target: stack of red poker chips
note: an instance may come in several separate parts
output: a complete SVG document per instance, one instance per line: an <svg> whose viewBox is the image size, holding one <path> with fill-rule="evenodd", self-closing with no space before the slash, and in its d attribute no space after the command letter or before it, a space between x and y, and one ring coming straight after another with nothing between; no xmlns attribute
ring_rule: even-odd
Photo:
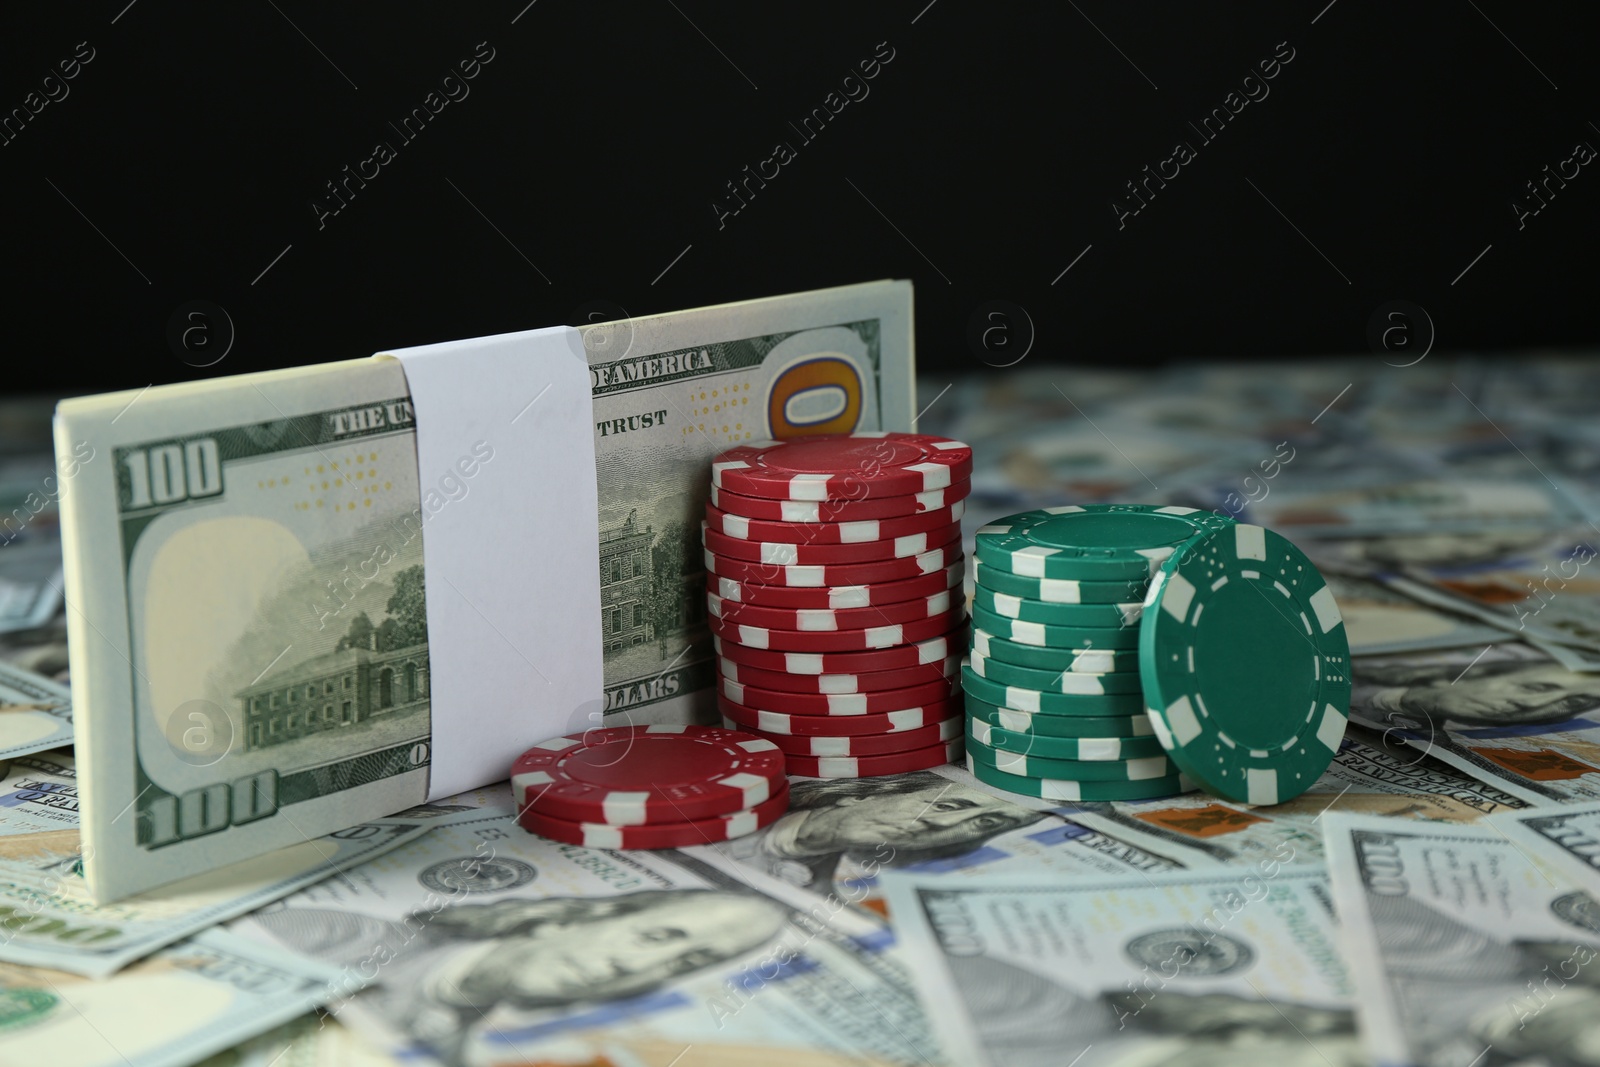
<svg viewBox="0 0 1600 1067"><path fill-rule="evenodd" d="M526 751L512 766L511 783L521 825L531 832L568 844L607 849L665 849L726 841L759 830L786 812L789 800L785 754L769 741L742 730L693 725L656 725L603 728L551 739Z"/></svg>
<svg viewBox="0 0 1600 1067"><path fill-rule="evenodd" d="M961 759L964 745L959 663L967 631L960 524L970 486L971 449L958 441L926 435L884 432L818 436L741 446L716 457L703 530L710 624L718 659L718 704L725 726L753 731L783 750L791 774L819 777L864 777L916 771Z"/></svg>

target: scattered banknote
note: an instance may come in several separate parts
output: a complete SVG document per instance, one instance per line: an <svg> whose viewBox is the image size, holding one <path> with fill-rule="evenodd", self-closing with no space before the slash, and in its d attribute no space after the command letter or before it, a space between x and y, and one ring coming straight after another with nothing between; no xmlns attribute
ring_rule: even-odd
<svg viewBox="0 0 1600 1067"><path fill-rule="evenodd" d="M1572 671L1526 645L1510 642L1482 649L1354 660L1351 719L1532 804L1600 800L1600 676Z"/></svg>
<svg viewBox="0 0 1600 1067"><path fill-rule="evenodd" d="M950 1064L1019 1067L1193 1064L1358 1067L1364 1063L1356 1033L1351 980L1339 955L1335 920L1322 867L1289 867L1267 858L1246 868L1062 881L1049 878L946 880L899 871L885 877L890 909L928 1013Z"/></svg>
<svg viewBox="0 0 1600 1067"><path fill-rule="evenodd" d="M421 815L363 823L105 905L94 905L83 883L78 825L79 795L77 775L70 755L49 751L0 763L0 960L103 978L166 945L365 862L424 834L436 822Z"/></svg>
<svg viewBox="0 0 1600 1067"><path fill-rule="evenodd" d="M184 1067L305 1013L325 1000L336 971L311 960L299 958L220 930L212 930L164 949L106 980L97 981L54 970L0 962L0 1061L8 1065L47 1064L77 1067Z"/></svg>
<svg viewBox="0 0 1600 1067"><path fill-rule="evenodd" d="M26 669L0 661L0 760L61 747L73 743L73 716L71 695L67 687Z"/></svg>
<svg viewBox="0 0 1600 1067"><path fill-rule="evenodd" d="M1541 806L1500 813L1488 819L1488 824L1523 849L1536 860L1556 870L1563 877L1592 894L1600 894L1600 802L1558 806Z"/></svg>
<svg viewBox="0 0 1600 1067"><path fill-rule="evenodd" d="M1593 1027L1600 1001L1595 962L1600 956L1600 903L1554 871L1539 864L1492 826L1453 826L1338 814L1324 820L1329 868L1347 959L1358 992L1363 1034L1374 1063L1426 1067L1471 1067L1489 1058L1496 1064L1578 1064L1592 1062Z"/></svg>
<svg viewBox="0 0 1600 1067"><path fill-rule="evenodd" d="M399 1067L402 1061L374 1048L326 1012L319 1011L303 1015L202 1061L197 1067Z"/></svg>
<svg viewBox="0 0 1600 1067"><path fill-rule="evenodd" d="M1286 863L1320 863L1324 858L1320 821L1325 812L1338 811L1445 822L1471 822L1493 813L1525 807L1525 801L1423 753L1356 726L1349 727L1333 762L1310 790L1289 802L1265 807L1235 803L1201 792L1162 800L1138 802L1085 802L1067 808L1070 819L1197 868L1255 862L1268 856Z"/></svg>
<svg viewBox="0 0 1600 1067"><path fill-rule="evenodd" d="M510 812L485 812L480 820L446 826L353 871L235 921L232 930L343 969L355 988L373 981L372 989L331 999L333 1013L385 1051L409 1056L420 1052L456 1065L532 1060L543 1043L603 1028L617 1042L709 1046L748 1063L765 1062L783 1049L814 1049L899 1063L928 1062L938 1053L910 983L886 932L867 938L845 936L827 925L827 912L804 911L682 853L601 851L559 844L522 831Z"/></svg>
<svg viewBox="0 0 1600 1067"><path fill-rule="evenodd" d="M1334 595L1344 621L1352 655L1372 655L1445 648L1480 647L1505 638L1501 627L1472 621L1450 610L1439 610L1374 580L1328 572L1325 576L1327 585Z"/></svg>
<svg viewBox="0 0 1600 1067"><path fill-rule="evenodd" d="M1119 829L1093 827L1029 808L926 770L877 779L793 779L789 813L759 832L727 842L683 850L806 908L827 901L836 906L840 923L851 920L844 903L883 916L880 873L893 868L952 877L1043 872L1062 878L1170 870L1184 866Z"/></svg>

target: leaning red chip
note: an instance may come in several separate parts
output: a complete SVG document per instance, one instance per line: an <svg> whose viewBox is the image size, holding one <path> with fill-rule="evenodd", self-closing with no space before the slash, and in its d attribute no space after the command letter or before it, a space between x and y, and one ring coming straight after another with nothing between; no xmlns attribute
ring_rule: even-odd
<svg viewBox="0 0 1600 1067"><path fill-rule="evenodd" d="M760 627L765 629L821 633L871 629L943 616L954 607L962 605L962 598L948 588L932 595L879 606L845 609L799 609L767 607L726 600L715 593L708 593L707 604L714 626L717 621L731 625Z"/></svg>
<svg viewBox="0 0 1600 1067"><path fill-rule="evenodd" d="M965 753L964 737L916 750L879 755L826 757L787 756L790 774L818 778L840 778L873 777L922 770L961 760Z"/></svg>
<svg viewBox="0 0 1600 1067"><path fill-rule="evenodd" d="M741 582L707 573L707 589L725 601L776 608L832 610L867 607L900 602L955 589L962 585L965 562L959 559L943 570L895 582L814 588L797 588Z"/></svg>
<svg viewBox="0 0 1600 1067"><path fill-rule="evenodd" d="M899 689L853 693L795 693L742 684L723 677L719 682L718 690L722 697L739 706L790 715L839 719L879 716L913 710L922 711L955 703L958 708L963 695L958 676L953 676ZM755 724L765 731L774 729L763 724ZM739 721L743 721L740 715L729 715ZM945 711L932 718L943 718ZM819 728L816 732L832 732ZM843 732L842 723L836 729Z"/></svg>
<svg viewBox="0 0 1600 1067"><path fill-rule="evenodd" d="M746 728L758 730L769 739L782 735L798 737L826 737L897 736L934 726L942 727L954 722L958 733L965 719L959 697L878 714L842 715L814 714L793 714L768 710L757 710L718 696L718 707L724 717Z"/></svg>
<svg viewBox="0 0 1600 1067"><path fill-rule="evenodd" d="M903 580L943 570L962 556L962 544L959 537L939 547L915 556L864 563L823 565L780 565L732 559L709 550L705 552L705 567L709 572L738 582L808 588L855 585Z"/></svg>
<svg viewBox="0 0 1600 1067"><path fill-rule="evenodd" d="M522 810L517 818L528 831L559 842L596 849L670 849L720 842L744 836L769 825L787 811L790 797L786 781L769 799L748 810L700 820L642 825L617 825L575 821L552 816L531 808Z"/></svg>
<svg viewBox="0 0 1600 1067"><path fill-rule="evenodd" d="M963 733L965 718L958 714L939 722L909 730L878 734L856 735L809 735L799 736L781 733L761 733L789 756L827 757L877 755L914 750L950 741ZM739 724L725 715L723 721L727 728L739 728Z"/></svg>
<svg viewBox="0 0 1600 1067"><path fill-rule="evenodd" d="M797 675L738 664L724 657L717 661L723 678L728 681L783 692L822 695L852 694L914 687L957 676L962 656L958 651L944 660L905 668L864 673L841 673L814 675Z"/></svg>
<svg viewBox="0 0 1600 1067"><path fill-rule="evenodd" d="M842 652L886 649L896 646L908 646L943 635L965 621L965 608L959 604L934 617L861 629L820 632L765 628L733 623L713 616L709 621L711 631L721 647L735 645L756 649L780 650L787 652Z"/></svg>
<svg viewBox="0 0 1600 1067"><path fill-rule="evenodd" d="M789 675L859 674L888 671L940 662L952 655L960 656L968 649L963 609L957 607L946 621L946 626L936 634L915 643L860 651L808 652L787 651L750 646L713 635L713 646L718 655L739 665L784 672ZM803 635L817 638L823 635Z"/></svg>
<svg viewBox="0 0 1600 1067"><path fill-rule="evenodd" d="M963 501L970 493L970 481L960 481L946 488L912 495L815 501L775 500L727 492L711 486L710 503L728 514L750 518L792 523L850 522L859 520L892 519L937 511Z"/></svg>
<svg viewBox="0 0 1600 1067"><path fill-rule="evenodd" d="M780 565L865 563L920 555L959 539L961 531L959 522L931 530L878 541L846 544L743 540L720 533L702 521L702 535L705 548L727 558Z"/></svg>
<svg viewBox="0 0 1600 1067"><path fill-rule="evenodd" d="M714 505L707 505L706 522L710 528L727 537L756 542L770 542L812 545L842 545L875 543L940 529L961 522L965 509L964 501L957 501L951 505L933 510L891 518L844 521L785 522L752 518L722 510Z"/></svg>
<svg viewBox="0 0 1600 1067"><path fill-rule="evenodd" d="M527 750L512 766L511 783L518 806L561 819L617 825L692 821L749 809L771 797L784 783L783 754L770 742L747 733L708 726L684 725L606 727L548 740Z"/></svg>
<svg viewBox="0 0 1600 1067"><path fill-rule="evenodd" d="M972 466L971 447L961 442L929 435L879 431L850 434L809 436L778 442L756 442L725 451L712 462L712 485L749 496L802 501L851 500L922 493L943 489L970 477Z"/></svg>

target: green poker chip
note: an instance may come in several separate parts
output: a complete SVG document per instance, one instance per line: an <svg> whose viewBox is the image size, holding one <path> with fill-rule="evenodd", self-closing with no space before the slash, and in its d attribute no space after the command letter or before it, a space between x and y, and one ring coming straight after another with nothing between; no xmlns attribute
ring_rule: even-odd
<svg viewBox="0 0 1600 1067"><path fill-rule="evenodd" d="M1081 782L1125 782L1174 777L1182 772L1164 753L1142 758L1112 761L1086 761L1050 758L1024 753L993 749L975 741L969 732L967 752L978 761L1010 774L1034 778L1045 778Z"/></svg>
<svg viewBox="0 0 1600 1067"><path fill-rule="evenodd" d="M982 722L1010 733L1033 736L1067 738L1155 738L1153 727L1146 714L1095 716L1074 716L1039 714L997 706L980 700L968 694L964 702L970 720Z"/></svg>
<svg viewBox="0 0 1600 1067"><path fill-rule="evenodd" d="M1142 602L1149 585L1149 575L1143 572L1136 578L1107 581L1082 581L1074 579L1040 578L1016 574L988 564L981 557L973 555L974 584L1005 594L1051 603L1068 605Z"/></svg>
<svg viewBox="0 0 1600 1067"><path fill-rule="evenodd" d="M1218 534L1195 540L1169 559L1153 581L1141 632L1141 673L1153 727L1174 762L1209 791L1237 802L1270 805L1287 801L1308 789L1329 765L1345 733L1351 693L1348 639L1335 598L1312 562L1282 535L1255 525L1236 524Z"/></svg>
<svg viewBox="0 0 1600 1067"><path fill-rule="evenodd" d="M969 664L974 673L986 679L1008 686L1019 686L1043 692L1090 695L1113 694L1142 694L1141 676L1135 672L1104 674L1096 674L1068 671L1053 671L1026 667L993 660L974 649L970 653Z"/></svg>
<svg viewBox="0 0 1600 1067"><path fill-rule="evenodd" d="M1140 626L1133 626L1089 628L1055 626L1006 618L975 604L970 615L974 624L995 636L1018 643L1061 649L1136 649L1139 644Z"/></svg>
<svg viewBox="0 0 1600 1067"><path fill-rule="evenodd" d="M974 589L974 603L1000 616L1017 620L1073 627L1115 627L1136 625L1142 610L1142 602L1078 604L1057 604L1000 593L979 584Z"/></svg>
<svg viewBox="0 0 1600 1067"><path fill-rule="evenodd" d="M1137 672L1139 668L1138 649L1063 649L1023 644L997 637L975 627L971 632L971 647L990 659L1038 669L1099 674Z"/></svg>
<svg viewBox="0 0 1600 1067"><path fill-rule="evenodd" d="M1177 547L1198 534L1213 532L1234 524L1234 520L1204 510L1175 506L1109 504L1055 507L1015 514L980 528L976 534L976 551L986 565L1024 577L1106 581L1151 578Z"/></svg>
<svg viewBox="0 0 1600 1067"><path fill-rule="evenodd" d="M1140 714L1146 710L1143 693L1126 693L1097 695L1045 692L1021 686L1010 686L990 680L974 672L969 665L963 664L961 671L963 691L989 704L1039 714L1073 716L1078 715L1102 716Z"/></svg>
<svg viewBox="0 0 1600 1067"><path fill-rule="evenodd" d="M1164 750L1155 736L1135 737L1060 737L1008 730L991 724L986 718L969 716L967 724L969 745L980 745L992 751L1051 759L1100 762L1159 757L1165 758Z"/></svg>
<svg viewBox="0 0 1600 1067"><path fill-rule="evenodd" d="M1170 797L1194 790L1195 786L1188 778L1180 775L1165 778L1111 782L1085 782L1057 779L1026 777L1007 773L976 759L969 753L966 759L967 768L979 781L1002 790L1042 799L1072 802L1082 802L1153 799Z"/></svg>

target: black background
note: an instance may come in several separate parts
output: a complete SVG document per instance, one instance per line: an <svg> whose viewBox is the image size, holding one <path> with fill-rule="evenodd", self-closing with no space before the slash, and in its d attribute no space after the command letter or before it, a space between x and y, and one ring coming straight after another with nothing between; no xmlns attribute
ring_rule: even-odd
<svg viewBox="0 0 1600 1067"><path fill-rule="evenodd" d="M209 4L110 3L8 6L0 35L0 113L9 113L85 40L95 58L1 150L6 388L89 392L365 355L375 350L574 321L594 307L640 314L883 277L915 279L919 359L924 368L979 369L967 326L990 299L1024 308L1035 330L1032 360L1145 363L1192 357L1268 357L1364 350L1372 312L1398 298L1425 308L1445 349L1591 344L1598 336L1593 245L1600 213L1600 163L1588 165L1520 229L1511 202L1582 141L1600 148L1593 21L1578 5L1515 5L1502 0L1252 2L1223 5L1069 2L994 5L962 0L764 4L674 0L332 5L280 0ZM1282 42L1295 56L1211 144L1187 127L1207 114ZM388 127L419 105L483 41L495 58L407 145ZM1199 155L1121 230L1110 202L1185 139ZM881 45L894 56L810 144L791 129ZM384 139L398 156L321 227L312 203ZM713 202L784 140L798 153L739 213L719 221ZM175 313L193 300L205 303L190 349L168 338Z"/></svg>

